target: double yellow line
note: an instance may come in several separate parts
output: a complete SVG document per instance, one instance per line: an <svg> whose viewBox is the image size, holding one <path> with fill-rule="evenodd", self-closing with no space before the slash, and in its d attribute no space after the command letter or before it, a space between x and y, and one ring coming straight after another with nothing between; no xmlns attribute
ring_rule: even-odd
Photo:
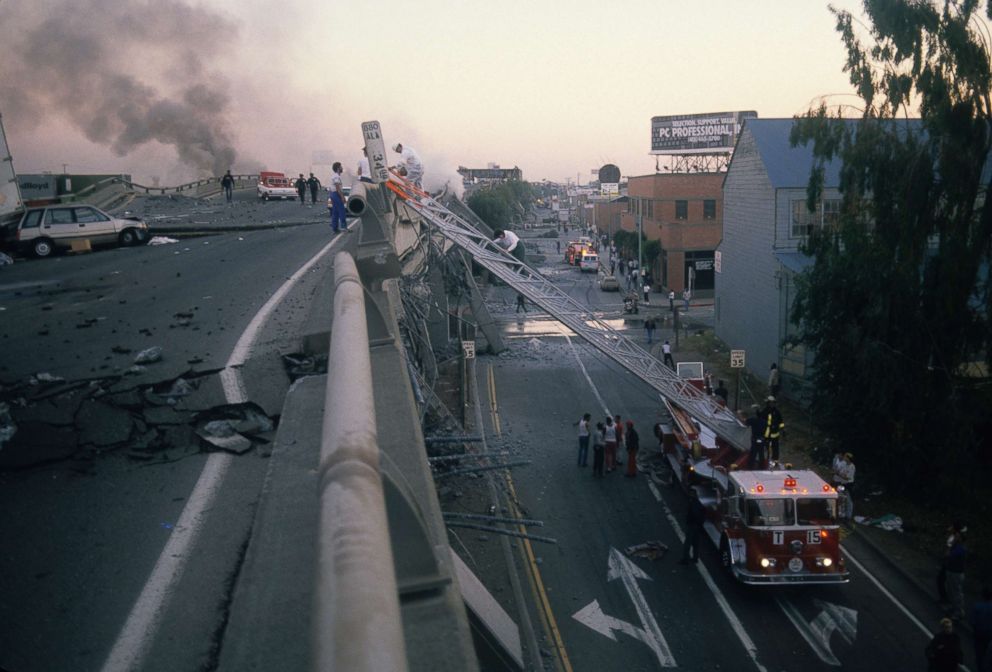
<svg viewBox="0 0 992 672"><path fill-rule="evenodd" d="M559 669L565 672L574 672L571 665L538 568L535 555L529 539L521 539L530 583L545 629L558 653ZM487 367L487 379L492 425L497 436L501 436L501 431L494 373L492 365ZM511 515L515 517L523 517L519 509L517 497L510 473L507 469L505 477L507 485ZM526 527L522 524L518 526L518 531L523 534L527 533Z"/></svg>

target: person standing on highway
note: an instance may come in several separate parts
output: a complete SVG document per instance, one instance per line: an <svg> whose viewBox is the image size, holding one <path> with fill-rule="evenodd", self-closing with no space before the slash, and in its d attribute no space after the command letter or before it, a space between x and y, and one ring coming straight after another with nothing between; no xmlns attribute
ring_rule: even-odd
<svg viewBox="0 0 992 672"><path fill-rule="evenodd" d="M685 520L686 526L682 557L678 563L684 565L698 562L700 542L706 518L706 509L700 500L698 490L694 486L690 491L690 501Z"/></svg>
<svg viewBox="0 0 992 672"><path fill-rule="evenodd" d="M639 435L636 430L632 421L628 420L626 424L625 438L627 454L627 462L625 476L629 478L635 477L637 472L636 457L639 450Z"/></svg>
<svg viewBox="0 0 992 672"><path fill-rule="evenodd" d="M524 295L518 292L516 299L516 313L522 312L521 310L525 313L527 313L526 303Z"/></svg>
<svg viewBox="0 0 992 672"><path fill-rule="evenodd" d="M296 189L301 202L301 206L305 205L305 197L307 189L307 183L302 173L300 173L298 179L294 182L294 186Z"/></svg>
<svg viewBox="0 0 992 672"><path fill-rule="evenodd" d="M612 417L607 416L605 421L604 430L605 456L605 468L606 472L611 472L615 470L616 466L617 438L616 428Z"/></svg>
<svg viewBox="0 0 992 672"><path fill-rule="evenodd" d="M596 430L592 435L593 447L593 477L604 477L604 471L605 434L605 427L603 423L597 423Z"/></svg>
<svg viewBox="0 0 992 672"><path fill-rule="evenodd" d="M663 357L663 364L669 366L673 370L677 369L676 368L672 355L671 346L669 340L666 339L662 345Z"/></svg>
<svg viewBox="0 0 992 672"><path fill-rule="evenodd" d="M578 459L577 466L582 467L587 466L587 460L590 437L589 423L591 419L591 414L585 413L576 424L578 427Z"/></svg>
<svg viewBox="0 0 992 672"><path fill-rule="evenodd" d="M401 143L396 143L393 147L394 151L400 154L400 160L396 167L397 172L413 183L417 188L422 188L422 178L424 171L423 164L417 152L411 147L406 147Z"/></svg>
<svg viewBox="0 0 992 672"><path fill-rule="evenodd" d="M357 166L357 174L359 181L367 183L372 183L373 181L368 157L367 156L367 148L363 146L362 151L363 155Z"/></svg>
<svg viewBox="0 0 992 672"><path fill-rule="evenodd" d="M319 179L311 172L307 181L307 185L311 195L311 204L315 205L317 201L317 196L321 186Z"/></svg>
<svg viewBox="0 0 992 672"><path fill-rule="evenodd" d="M766 405L763 411L763 416L765 420L764 437L767 448L769 452L769 459L773 462L779 462L779 445L781 432L784 428L785 424L780 411L777 408L775 404L776 400L774 396L768 396L766 399Z"/></svg>
<svg viewBox="0 0 992 672"><path fill-rule="evenodd" d="M332 166L331 191L328 201L331 217L331 227L334 233L344 232L348 232L346 217L342 179L341 175L343 170L341 162L335 162Z"/></svg>
<svg viewBox="0 0 992 672"><path fill-rule="evenodd" d="M645 328L647 335L647 343L648 345L652 344L653 334L656 328L656 324L652 318L648 317L645 321Z"/></svg>
<svg viewBox="0 0 992 672"><path fill-rule="evenodd" d="M229 206L233 204L233 194L234 180L230 170L227 170L221 181L221 185L224 191L226 202Z"/></svg>
<svg viewBox="0 0 992 672"><path fill-rule="evenodd" d="M959 636L955 633L952 620L944 617L940 622L940 630L932 639L926 647L925 652L928 663L928 672L956 672L963 661L963 655Z"/></svg>

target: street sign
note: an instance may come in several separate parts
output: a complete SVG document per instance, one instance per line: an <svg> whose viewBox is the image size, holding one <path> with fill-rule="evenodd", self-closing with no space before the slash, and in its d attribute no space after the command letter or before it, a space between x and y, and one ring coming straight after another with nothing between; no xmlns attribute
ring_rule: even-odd
<svg viewBox="0 0 992 672"><path fill-rule="evenodd" d="M730 368L745 368L745 350L741 349L742 350L731 350L730 357Z"/></svg>
<svg viewBox="0 0 992 672"><path fill-rule="evenodd" d="M462 345L463 353L465 359L474 359L476 351L476 345L474 341L462 341Z"/></svg>
<svg viewBox="0 0 992 672"><path fill-rule="evenodd" d="M380 125L378 121L362 122L362 128L366 155L369 161L372 180L376 183L388 182L389 177L385 143L382 134Z"/></svg>

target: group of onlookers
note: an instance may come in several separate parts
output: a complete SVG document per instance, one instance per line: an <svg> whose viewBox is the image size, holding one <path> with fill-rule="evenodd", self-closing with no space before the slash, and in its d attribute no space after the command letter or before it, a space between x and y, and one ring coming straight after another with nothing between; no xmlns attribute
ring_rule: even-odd
<svg viewBox="0 0 992 672"><path fill-rule="evenodd" d="M626 449L626 464L625 477L635 477L637 472L636 459L640 447L639 436L632 420L627 420L625 426L620 415L606 416L604 421L596 423L595 427L591 426L591 414L585 413L576 424L579 429L578 436L579 442L577 466L582 467L588 466L588 455L591 442L593 453L593 476L602 478L607 473L615 471L617 467L625 465L619 454L621 447Z"/></svg>

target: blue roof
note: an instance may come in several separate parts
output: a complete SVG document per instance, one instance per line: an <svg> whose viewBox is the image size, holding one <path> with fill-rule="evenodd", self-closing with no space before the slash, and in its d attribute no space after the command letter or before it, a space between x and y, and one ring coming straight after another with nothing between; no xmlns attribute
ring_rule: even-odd
<svg viewBox="0 0 992 672"><path fill-rule="evenodd" d="M794 273L800 274L807 268L813 264L814 258L806 255L800 252L775 252L774 255L777 261L783 265L788 270Z"/></svg>
<svg viewBox="0 0 992 672"><path fill-rule="evenodd" d="M794 123L794 119L755 119L747 118L744 127L754 138L773 188L806 188L813 165L812 143L793 147L790 143L789 137ZM824 187L829 188L838 188L841 160L835 159L824 166Z"/></svg>

